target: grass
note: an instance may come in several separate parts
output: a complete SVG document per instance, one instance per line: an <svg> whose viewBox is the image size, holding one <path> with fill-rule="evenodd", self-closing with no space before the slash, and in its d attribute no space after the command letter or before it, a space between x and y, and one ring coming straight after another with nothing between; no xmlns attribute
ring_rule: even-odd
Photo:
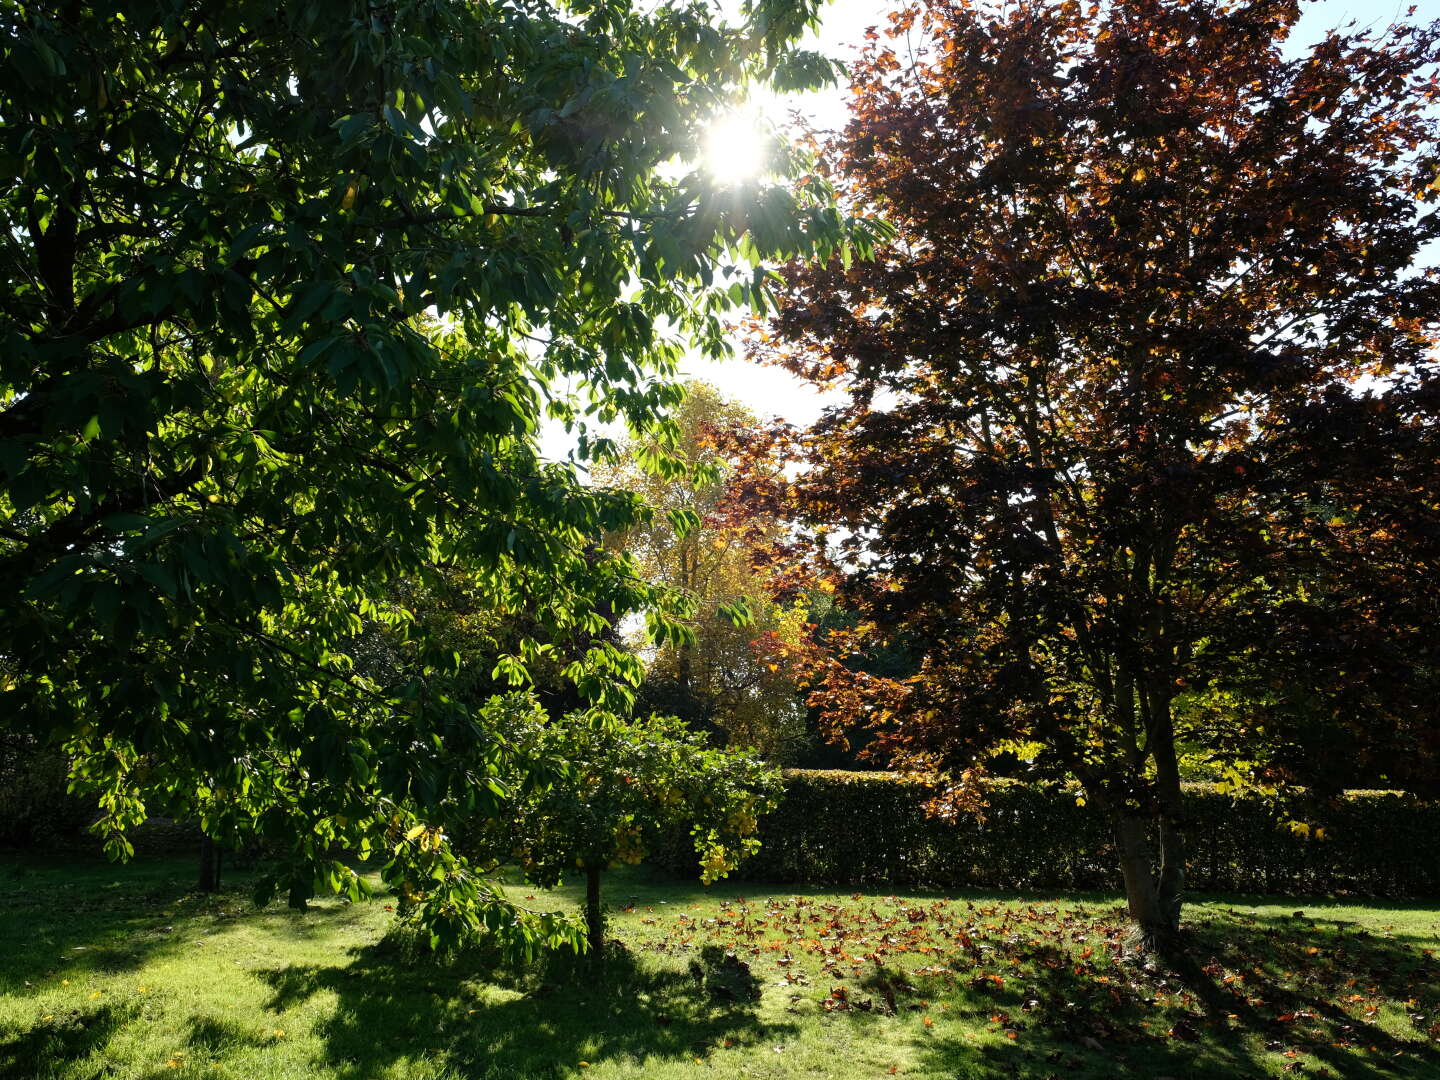
<svg viewBox="0 0 1440 1080"><path fill-rule="evenodd" d="M57 1080L208 1078L321 1080L483 1078L945 1077L1110 1078L1305 1076L1440 1078L1440 912L1432 907L1210 897L1188 908L1194 967L1179 977L1126 959L1119 909L1110 895L876 897L723 883L708 890L641 870L615 874L607 886L616 946L601 967L564 959L517 971L477 955L442 964L414 957L391 936L385 903L321 902L305 913L251 906L242 890L206 898L186 892L195 868L189 861L157 860L132 865L26 860L0 873L0 1077ZM534 905L575 906L575 892L532 893Z"/></svg>

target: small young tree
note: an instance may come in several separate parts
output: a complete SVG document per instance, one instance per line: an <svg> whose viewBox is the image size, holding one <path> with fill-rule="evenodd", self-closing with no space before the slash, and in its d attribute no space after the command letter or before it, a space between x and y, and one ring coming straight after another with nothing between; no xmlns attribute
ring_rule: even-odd
<svg viewBox="0 0 1440 1080"><path fill-rule="evenodd" d="M956 781L953 802L974 804L989 756L1022 748L1039 776L1073 777L1112 818L1131 914L1150 945L1175 938L1184 878L1186 827L1176 743L1203 746L1235 775L1283 785L1323 770L1327 756L1380 754L1411 777L1424 775L1439 750L1435 569L1440 568L1440 379L1436 359L1440 280L1416 261L1440 233L1436 77L1440 24L1332 34L1289 59L1282 48L1299 12L1293 0L1134 0L985 7L957 0L905 6L855 68L851 122L824 147L825 161L857 204L880 209L899 234L875 262L792 268L779 315L755 351L821 384L850 391L798 444L808 466L791 490L801 515L834 537L827 551L844 604L865 617L838 651L899 634L924 662L915 679L882 679L825 661L819 698L837 719L878 724L883 746L901 766L944 771Z"/></svg>
<svg viewBox="0 0 1440 1080"><path fill-rule="evenodd" d="M513 788L509 815L485 824L476 846L496 864L514 859L531 882L551 888L578 871L586 881L585 921L588 950L598 958L603 946L602 873L618 865L639 863L660 844L688 828L699 863L701 880L708 884L724 876L757 848L758 818L778 804L779 774L752 754L708 747L704 737L673 717L653 716L626 720L595 710L571 713L549 721L538 708L527 713L511 735L530 758L566 763L543 784L523 783Z"/></svg>

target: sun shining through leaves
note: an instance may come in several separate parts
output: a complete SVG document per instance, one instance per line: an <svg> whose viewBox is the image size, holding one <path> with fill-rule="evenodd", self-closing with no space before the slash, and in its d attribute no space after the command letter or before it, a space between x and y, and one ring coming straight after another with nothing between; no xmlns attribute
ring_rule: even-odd
<svg viewBox="0 0 1440 1080"><path fill-rule="evenodd" d="M702 164L706 172L721 186L736 186L756 179L767 171L771 136L758 107L752 104L720 115L713 120L704 140Z"/></svg>

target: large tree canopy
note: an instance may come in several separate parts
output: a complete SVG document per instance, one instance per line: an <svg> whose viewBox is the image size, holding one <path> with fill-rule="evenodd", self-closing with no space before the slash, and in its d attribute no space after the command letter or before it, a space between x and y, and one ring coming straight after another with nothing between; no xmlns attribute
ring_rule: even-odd
<svg viewBox="0 0 1440 1080"><path fill-rule="evenodd" d="M924 668L906 681L864 677L830 660L820 697L838 718L872 721L899 763L949 772L961 796L996 751L1022 751L1040 775L1074 777L1114 818L1133 913L1152 939L1165 939L1177 924L1185 851L1177 743L1199 746L1244 782L1324 781L1326 766L1365 759L1396 782L1429 783L1440 746L1435 574L1440 567L1440 278L1420 268L1425 246L1440 236L1437 89L1440 25L1335 32L1289 58L1282 47L1299 11L1291 0L982 5L940 0L904 8L858 64L850 124L824 147L825 160L858 205L878 207L899 230L875 262L794 269L762 354L849 396L799 441L807 466L792 490L811 525L830 530L829 554L847 604L866 615L847 648L900 632ZM1150 828L1161 842L1159 876L1151 876Z"/></svg>
<svg viewBox="0 0 1440 1080"><path fill-rule="evenodd" d="M352 664L348 651L368 618L406 624L404 607L385 603L387 582L437 566L463 570L497 613L524 611L555 635L587 633L647 600L628 563L597 551L600 537L633 521L638 500L577 485L570 468L540 459L534 436L546 415L575 424L582 456L596 452L585 416L649 427L676 396L661 382L685 340L721 348L719 314L729 303L764 303L762 260L867 241L810 185L799 198L778 185L722 190L688 167L707 121L754 79L801 86L826 77L827 63L790 47L815 14L810 0L755 0L738 27L715 26L705 4L454 0L123 2L9 4L0 18L0 148L4 346L0 358L0 716L65 742L117 829L158 808L203 809L209 822L258 829L292 857L284 884L299 903L319 884L356 887L330 851L384 848L392 878L424 873L455 931L512 919L425 825L426 807L459 798L481 813L500 804L490 779L508 750L475 713L435 692L417 666L385 679ZM603 703L630 662L603 641L570 673ZM505 668L522 678L523 654Z"/></svg>

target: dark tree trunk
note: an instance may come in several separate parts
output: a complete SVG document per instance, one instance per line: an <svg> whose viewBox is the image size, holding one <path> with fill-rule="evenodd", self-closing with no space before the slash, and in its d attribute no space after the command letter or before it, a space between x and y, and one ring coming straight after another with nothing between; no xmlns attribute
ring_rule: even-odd
<svg viewBox="0 0 1440 1080"><path fill-rule="evenodd" d="M1161 906L1169 922L1178 930L1181 912L1185 879L1186 848L1184 832L1183 799L1178 763L1174 747L1173 725L1168 698L1157 696L1152 703L1153 723L1151 742L1156 769L1158 808L1157 819L1160 848L1160 866L1157 886Z"/></svg>
<svg viewBox="0 0 1440 1080"><path fill-rule="evenodd" d="M602 869L597 866L588 866L586 870L586 894L585 917L587 929L587 939L592 961L598 962L602 956L604 941L604 922L601 907L601 879Z"/></svg>
<svg viewBox="0 0 1440 1080"><path fill-rule="evenodd" d="M213 840L207 835L202 835L200 853L198 889L203 892L218 892L221 886L221 852Z"/></svg>
<svg viewBox="0 0 1440 1080"><path fill-rule="evenodd" d="M687 702L691 695L691 686L693 681L692 666L692 647L687 644L681 644L677 649L677 682L684 694Z"/></svg>

